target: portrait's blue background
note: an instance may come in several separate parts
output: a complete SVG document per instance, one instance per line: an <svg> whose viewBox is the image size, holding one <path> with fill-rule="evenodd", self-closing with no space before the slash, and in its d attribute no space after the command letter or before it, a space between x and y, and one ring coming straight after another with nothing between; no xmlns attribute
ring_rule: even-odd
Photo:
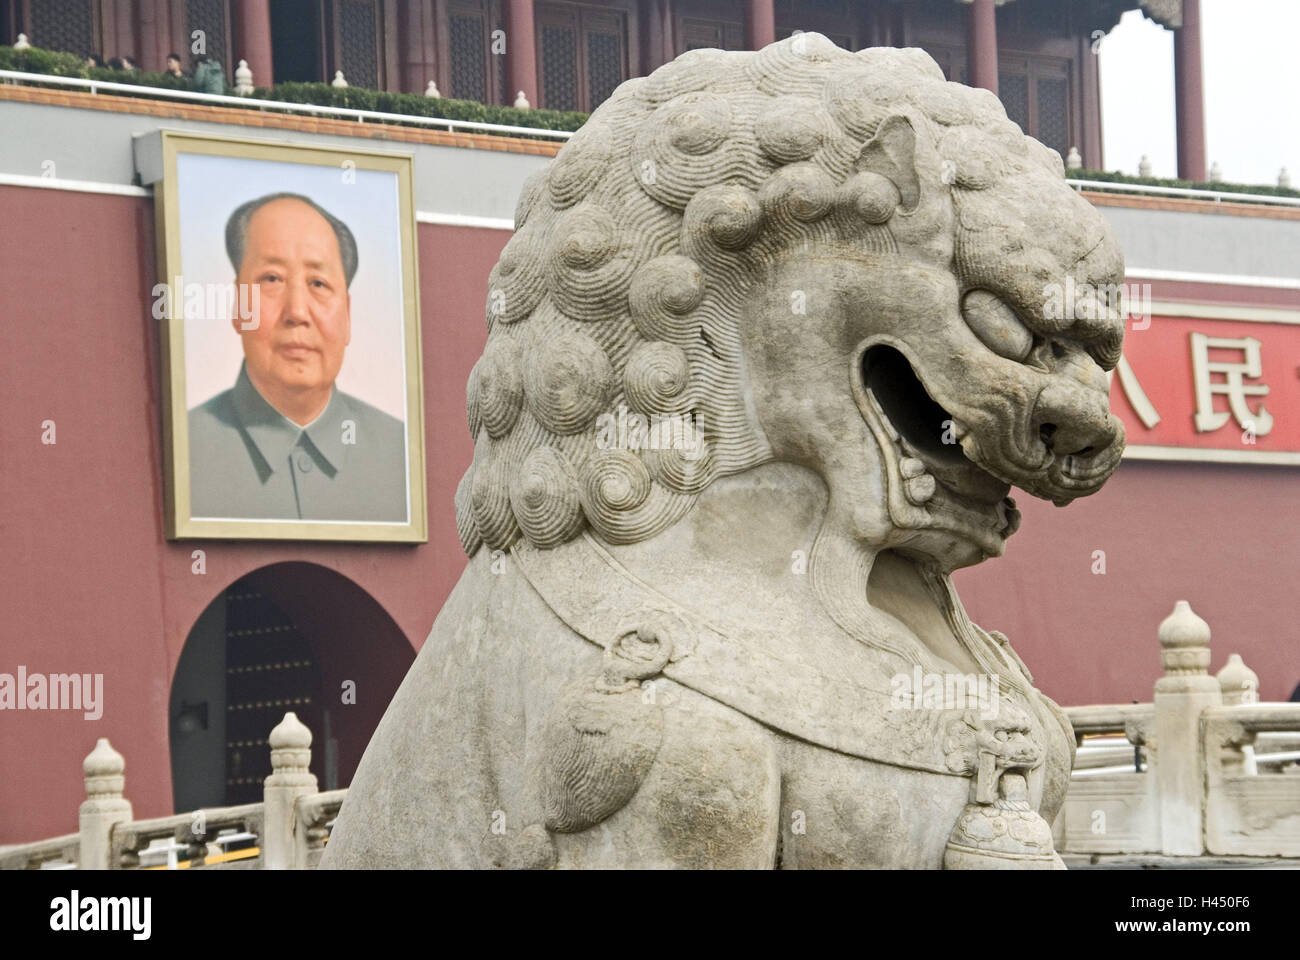
<svg viewBox="0 0 1300 960"><path fill-rule="evenodd" d="M181 153L177 160L182 275L186 284L233 284L234 272L225 249L225 224L231 213L244 202L271 192L286 191L304 194L349 226L358 246L358 270L351 286L351 338L337 382L338 388L405 422L406 406L401 242L398 179L393 173L326 166ZM243 357L241 342L228 317L203 315L185 317L186 407L190 408L233 386Z"/></svg>

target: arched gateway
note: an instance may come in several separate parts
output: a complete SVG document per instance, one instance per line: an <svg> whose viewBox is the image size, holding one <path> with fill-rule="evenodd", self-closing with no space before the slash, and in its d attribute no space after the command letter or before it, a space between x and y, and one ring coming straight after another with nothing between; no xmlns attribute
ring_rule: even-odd
<svg viewBox="0 0 1300 960"><path fill-rule="evenodd" d="M252 802L261 799L263 779L270 773L266 736L286 711L293 710L313 732L312 770L324 790L347 785L378 721L415 655L410 643L383 606L352 580L326 567L304 562L283 562L260 568L227 585L209 604L191 627L171 682L168 726L175 811Z"/></svg>

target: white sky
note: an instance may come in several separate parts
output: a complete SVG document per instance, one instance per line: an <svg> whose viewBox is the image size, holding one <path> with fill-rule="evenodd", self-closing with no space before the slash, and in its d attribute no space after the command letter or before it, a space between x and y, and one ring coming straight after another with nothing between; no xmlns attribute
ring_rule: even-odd
<svg viewBox="0 0 1300 960"><path fill-rule="evenodd" d="M1201 0L1207 153L1207 166L1218 161L1225 181L1275 185L1280 167L1287 166L1294 184L1300 184L1300 0ZM1099 49L1105 169L1135 174L1142 154L1149 155L1154 177L1177 176L1174 93L1173 34L1134 10L1125 14L1117 27L1102 40Z"/></svg>

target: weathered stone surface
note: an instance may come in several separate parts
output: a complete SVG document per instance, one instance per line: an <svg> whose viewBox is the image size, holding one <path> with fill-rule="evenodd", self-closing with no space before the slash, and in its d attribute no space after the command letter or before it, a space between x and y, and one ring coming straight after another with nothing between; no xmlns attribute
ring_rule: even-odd
<svg viewBox="0 0 1300 960"><path fill-rule="evenodd" d="M1019 521L1009 486L1062 504L1096 491L1119 463L1124 433L1109 411L1106 372L1118 360L1124 327L1102 294L1123 279L1122 257L1102 218L1064 183L1060 156L1022 135L990 93L949 82L921 50L840 50L818 34L802 34L754 53L696 50L620 88L521 195L516 231L488 279L488 343L467 388L476 457L455 498L458 528L470 562L365 753L322 866L1060 867L1047 827L1064 797L1075 739L1063 713L1039 693L1004 637L971 624L951 585L950 571L1000 554Z"/></svg>

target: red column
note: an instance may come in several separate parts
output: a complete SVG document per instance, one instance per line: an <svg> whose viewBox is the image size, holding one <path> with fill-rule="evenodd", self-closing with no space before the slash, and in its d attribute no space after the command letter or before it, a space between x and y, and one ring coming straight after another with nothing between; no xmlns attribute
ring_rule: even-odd
<svg viewBox="0 0 1300 960"><path fill-rule="evenodd" d="M508 89L504 100L508 105L513 104L521 89L532 107L539 107L536 54L534 10L533 0L507 0L508 13L507 38L507 71Z"/></svg>
<svg viewBox="0 0 1300 960"><path fill-rule="evenodd" d="M167 56L173 51L172 23L171 12L167 0L141 0L139 7L141 39L141 69L149 71L161 71L165 69ZM188 47L176 51L182 55L182 66L188 63L187 53Z"/></svg>
<svg viewBox="0 0 1300 960"><path fill-rule="evenodd" d="M135 20L131 6L128 2L118 2L115 6L116 38L117 42L113 56L126 56L131 58L135 63L137 67L141 66L141 57L136 40Z"/></svg>
<svg viewBox="0 0 1300 960"><path fill-rule="evenodd" d="M995 8L994 0L969 0L970 6L968 13L968 62L969 84L998 93L998 62Z"/></svg>
<svg viewBox="0 0 1300 960"><path fill-rule="evenodd" d="M746 42L749 50L759 50L775 41L774 0L746 0Z"/></svg>
<svg viewBox="0 0 1300 960"><path fill-rule="evenodd" d="M1205 134L1200 10L1199 0L1182 0L1182 26L1174 32L1175 99L1176 103L1178 176L1182 179L1204 182L1207 176Z"/></svg>
<svg viewBox="0 0 1300 960"><path fill-rule="evenodd" d="M401 17L401 36L402 90L409 93L423 94L430 80L437 81L436 62L435 14L433 0L410 0L399 5ZM445 97L449 91L441 90Z"/></svg>
<svg viewBox="0 0 1300 960"><path fill-rule="evenodd" d="M228 65L229 75L233 78L239 59L246 60L253 75L253 85L260 87L267 87L273 84L271 29L269 0L236 0L234 13L236 22L235 53L232 63Z"/></svg>

